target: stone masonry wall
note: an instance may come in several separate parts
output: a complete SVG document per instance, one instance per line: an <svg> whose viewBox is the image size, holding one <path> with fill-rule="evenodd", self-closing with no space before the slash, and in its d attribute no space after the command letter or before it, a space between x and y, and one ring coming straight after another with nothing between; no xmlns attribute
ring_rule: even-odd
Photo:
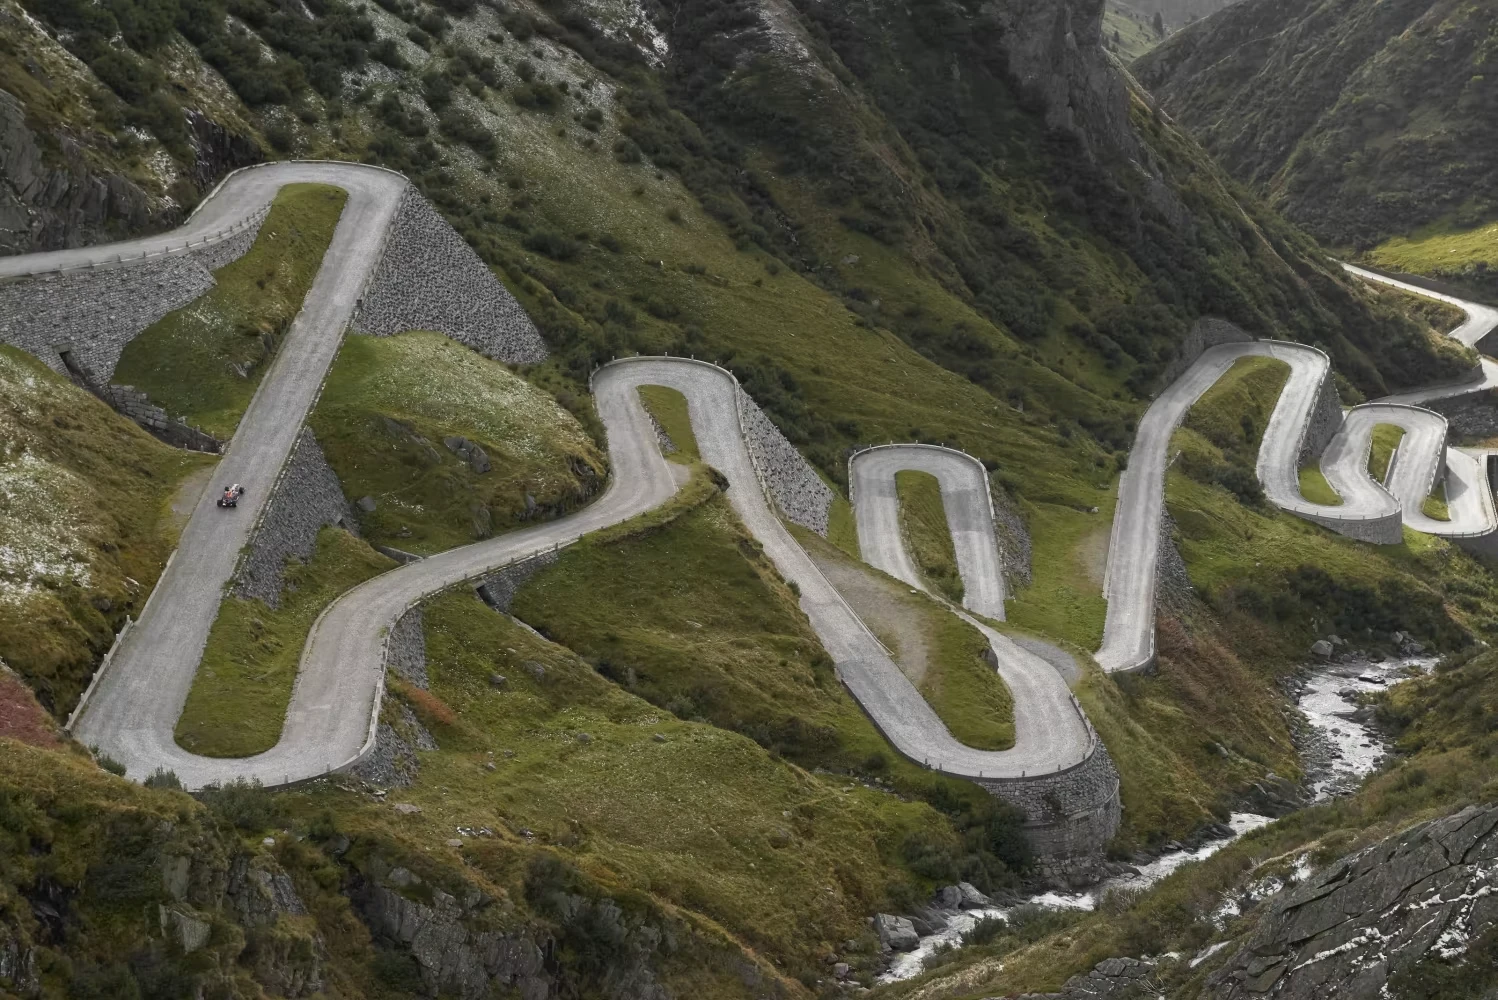
<svg viewBox="0 0 1498 1000"><path fill-rule="evenodd" d="M825 537L827 533L829 513L834 494L795 447L790 443L747 393L740 388L739 392L746 440L751 456L764 477L771 496L786 518Z"/></svg>
<svg viewBox="0 0 1498 1000"><path fill-rule="evenodd" d="M546 551L508 565L484 577L475 588L481 599L497 610L508 613L515 595L523 584L538 571L557 562L559 554L555 551Z"/></svg>
<svg viewBox="0 0 1498 1000"><path fill-rule="evenodd" d="M1168 386L1187 370L1207 348L1225 343L1246 342L1254 339L1250 334L1228 321L1211 317L1199 317L1179 346L1176 358L1168 364L1159 379L1159 387Z"/></svg>
<svg viewBox="0 0 1498 1000"><path fill-rule="evenodd" d="M1030 585L1032 578L1032 542L1024 519L1018 508L1003 486L990 480L990 489L993 502L994 525L999 546L1000 561L1005 580L1011 590Z"/></svg>
<svg viewBox="0 0 1498 1000"><path fill-rule="evenodd" d="M1024 832L1042 867L1097 858L1117 830L1121 817L1118 774L1104 746L1099 740L1093 754L1080 765L1060 773L1006 781L978 781L994 796L1018 808L1026 814Z"/></svg>
<svg viewBox="0 0 1498 1000"><path fill-rule="evenodd" d="M303 428L284 469L237 571L234 588L235 597L261 599L272 607L277 607L283 584L283 567L288 558L309 559L314 552L319 531L324 525L339 525L352 530L356 522L336 475L328 464L310 429ZM249 489L270 489L273 484L246 484Z"/></svg>
<svg viewBox="0 0 1498 1000"><path fill-rule="evenodd" d="M151 403L147 394L136 390L131 386L107 385L97 389L98 395L114 409L165 442L177 447L214 454L221 453L222 443L211 435L189 425L182 418L171 419L163 408Z"/></svg>
<svg viewBox="0 0 1498 1000"><path fill-rule="evenodd" d="M362 298L353 323L354 332L384 337L410 330L438 331L490 358L508 363L532 363L546 359L546 346L523 308L461 237L422 196L408 190L393 221L379 266Z"/></svg>
<svg viewBox="0 0 1498 1000"><path fill-rule="evenodd" d="M421 606L418 604L404 613L391 628L388 638L386 666L404 680L421 689L425 690L430 688L426 665L426 651L424 635L424 620Z"/></svg>
<svg viewBox="0 0 1498 1000"><path fill-rule="evenodd" d="M1327 445L1341 428L1344 418L1332 373L1329 369L1319 390L1308 428L1302 442L1302 446L1298 461L1303 465L1320 457Z"/></svg>
<svg viewBox="0 0 1498 1000"><path fill-rule="evenodd" d="M130 263L28 278L0 284L0 341L32 353L59 372L66 373L59 351L70 350L75 363L96 386L108 384L125 346L141 332L168 313L186 305L215 286L211 272L241 257L253 243L259 227L258 222L233 236L197 250Z"/></svg>

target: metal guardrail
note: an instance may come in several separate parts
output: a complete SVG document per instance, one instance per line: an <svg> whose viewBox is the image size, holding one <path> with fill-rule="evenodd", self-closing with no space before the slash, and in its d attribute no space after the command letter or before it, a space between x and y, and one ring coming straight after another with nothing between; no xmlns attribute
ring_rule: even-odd
<svg viewBox="0 0 1498 1000"><path fill-rule="evenodd" d="M0 285L40 278L48 278L79 272L89 272L133 265L170 256L178 256L222 242L261 224L270 210L267 205L256 209L237 221L212 233L195 240L190 237L177 246L168 243L161 249L126 255L122 252L116 254L113 260L105 259L67 266L46 268L0 276Z"/></svg>

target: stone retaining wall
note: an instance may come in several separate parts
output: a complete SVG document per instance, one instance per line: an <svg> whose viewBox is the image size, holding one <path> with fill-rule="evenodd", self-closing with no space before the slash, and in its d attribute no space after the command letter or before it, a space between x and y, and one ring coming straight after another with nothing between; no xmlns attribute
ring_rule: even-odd
<svg viewBox="0 0 1498 1000"><path fill-rule="evenodd" d="M1344 417L1332 372L1329 368L1318 391L1307 429L1303 438L1298 461L1300 465L1305 465L1320 457L1331 440L1342 427Z"/></svg>
<svg viewBox="0 0 1498 1000"><path fill-rule="evenodd" d="M196 250L129 263L39 276L0 284L0 341L32 353L60 373L67 373L59 352L70 351L75 365L96 385L109 384L125 346L141 332L168 313L185 306L215 286L211 272L241 257L253 243L259 229L259 221L233 236Z"/></svg>
<svg viewBox="0 0 1498 1000"><path fill-rule="evenodd" d="M990 478L989 488L993 503L994 524L998 545L1001 567L1010 593L1029 584L1032 579L1031 561L1032 543L1026 523L1017 506L1004 488Z"/></svg>
<svg viewBox="0 0 1498 1000"><path fill-rule="evenodd" d="M286 559L294 557L306 561L315 552L318 533L324 525L339 525L353 532L356 522L337 477L328 464L310 429L303 428L271 497L237 571L233 592L236 597L260 599L272 607L278 607ZM272 484L246 484L249 489L272 488Z"/></svg>
<svg viewBox="0 0 1498 1000"><path fill-rule="evenodd" d="M834 494L805 458L786 438L746 392L739 387L740 407L748 449L776 505L788 520L825 537L828 530L828 517Z"/></svg>
<svg viewBox="0 0 1498 1000"><path fill-rule="evenodd" d="M361 300L351 328L357 333L386 336L412 330L438 331L490 358L509 363L533 363L546 359L546 347L526 312L475 252L427 201L409 188L393 221L379 265Z"/></svg>
<svg viewBox="0 0 1498 1000"><path fill-rule="evenodd" d="M418 604L404 613L390 629L387 642L386 668L393 671L404 680L421 689L429 689L429 681L426 665L426 653L422 607Z"/></svg>
<svg viewBox="0 0 1498 1000"><path fill-rule="evenodd" d="M1178 346L1177 356L1166 367L1158 379L1158 386L1162 388L1171 384L1192 365L1207 348L1226 343L1247 342L1254 339L1250 334L1228 321L1211 317L1200 317L1193 324L1192 328Z"/></svg>
<svg viewBox="0 0 1498 1000"><path fill-rule="evenodd" d="M211 435L189 425L181 418L171 419L164 409L151 403L147 394L131 387L111 384L98 389L97 394L114 409L166 443L181 448L214 454L222 452L222 443Z"/></svg>
<svg viewBox="0 0 1498 1000"><path fill-rule="evenodd" d="M557 562L559 554L553 550L539 553L529 558L512 563L484 577L475 588L481 599L498 611L508 613L515 595L523 584L540 570Z"/></svg>
<svg viewBox="0 0 1498 1000"><path fill-rule="evenodd" d="M1086 866L1100 857L1105 845L1116 834L1121 818L1118 774L1103 744L1099 740L1092 755L1080 765L1061 773L1000 781L979 779L978 783L996 797L1020 809L1027 815L1023 830L1043 873L1062 875L1075 865Z"/></svg>

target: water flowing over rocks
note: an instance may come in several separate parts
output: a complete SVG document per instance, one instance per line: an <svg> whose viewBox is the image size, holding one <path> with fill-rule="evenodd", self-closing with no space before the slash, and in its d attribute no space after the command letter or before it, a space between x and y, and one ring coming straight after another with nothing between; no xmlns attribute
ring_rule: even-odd
<svg viewBox="0 0 1498 1000"><path fill-rule="evenodd" d="M410 330L439 331L491 359L511 363L532 363L544 360L548 352L534 325L522 307L469 246L425 199L408 187L389 232L381 260L365 292L353 322L353 332L385 337Z"/></svg>
<svg viewBox="0 0 1498 1000"><path fill-rule="evenodd" d="M764 413L741 386L738 391L740 413L750 454L775 504L789 521L825 537L827 533L829 513L834 494L809 463Z"/></svg>
<svg viewBox="0 0 1498 1000"><path fill-rule="evenodd" d="M284 580L283 569L287 558L309 559L315 551L318 533L326 525L337 525L353 532L357 524L336 475L328 464L310 429L304 427L284 468L236 575L234 595L241 598L261 600L272 607L278 607ZM248 489L271 488L271 484L246 484Z"/></svg>
<svg viewBox="0 0 1498 1000"><path fill-rule="evenodd" d="M1375 846L1343 858L1310 877L1273 903L1247 941L1208 981L1213 1000L1237 1000L1271 993L1285 1000L1317 1000L1325 996L1370 997L1382 995L1388 976L1411 967L1428 955L1450 959L1464 952L1470 940L1498 921L1498 807L1470 807L1448 817L1418 825Z"/></svg>

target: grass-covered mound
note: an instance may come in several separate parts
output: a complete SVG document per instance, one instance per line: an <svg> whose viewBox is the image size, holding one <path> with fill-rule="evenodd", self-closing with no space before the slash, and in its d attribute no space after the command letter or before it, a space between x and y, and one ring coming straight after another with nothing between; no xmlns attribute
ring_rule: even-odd
<svg viewBox="0 0 1498 1000"><path fill-rule="evenodd" d="M1386 482L1392 460L1405 433L1404 428L1396 424L1376 424L1373 430L1367 468L1371 477L1381 483Z"/></svg>
<svg viewBox="0 0 1498 1000"><path fill-rule="evenodd" d="M927 595L852 558L814 534L798 528L792 530L815 563L857 614L892 654L897 664L957 740L980 750L1005 750L1014 744L1014 706L1010 692L988 658L992 656L986 639L979 631Z"/></svg>
<svg viewBox="0 0 1498 1000"><path fill-rule="evenodd" d="M881 779L906 795L926 799L950 814L966 845L956 855L911 841L900 849L924 873L968 871L975 879L1004 880L1004 870L1023 863L1010 813L974 785L940 777L897 756L844 690L796 602L796 597L735 518L725 498L703 488L707 483L701 470L670 507L629 527L589 539L563 552L558 563L537 574L517 593L512 612L547 636L581 655L599 674L677 718L704 721L749 737L775 754L807 768L825 768ZM1003 684L994 676L994 689L967 709L975 713L997 698L999 705L983 723L983 737L1005 746L1013 743L1012 714ZM964 634L942 636L959 646L978 634L963 626ZM983 669L975 648L970 644L959 652ZM931 615L962 622L927 600Z"/></svg>
<svg viewBox="0 0 1498 1000"><path fill-rule="evenodd" d="M272 609L260 600L225 597L214 622L195 678L174 733L178 744L191 752L216 757L244 757L268 750L278 742L307 637L318 615L337 597L359 583L395 565L391 559L374 551L366 542L338 528L326 527L320 533L315 553L307 563L289 560L285 573L285 585L279 607Z"/></svg>
<svg viewBox="0 0 1498 1000"><path fill-rule="evenodd" d="M960 605L965 588L958 571L955 551L946 516L938 480L930 474L911 470L902 470L895 475L902 535L907 549L929 586L948 599Z"/></svg>
<svg viewBox="0 0 1498 1000"><path fill-rule="evenodd" d="M178 486L196 470L205 470L213 464L206 456L178 451L159 442L29 354L0 345L0 657L22 675L48 709L64 718L80 695L98 658L108 649L126 614L139 614L181 528L172 511ZM188 512L198 499L201 485L186 487L180 506Z"/></svg>
<svg viewBox="0 0 1498 1000"><path fill-rule="evenodd" d="M259 384L272 353L287 332L316 276L347 197L341 189L316 184L291 184L280 190L248 253L215 272L216 287L192 303L164 317L126 345L112 381L146 391L154 403L223 440L230 438ZM308 335L325 335L327 331L307 331Z"/></svg>
<svg viewBox="0 0 1498 1000"><path fill-rule="evenodd" d="M342 347L310 424L350 500L371 497L376 509L360 512L362 534L374 542L426 555L501 533L527 520L566 512L587 501L602 483L604 464L600 452L575 418L546 393L504 367L435 332L411 332L392 337L349 336ZM460 439L479 446L488 458L488 469L470 459Z"/></svg>

